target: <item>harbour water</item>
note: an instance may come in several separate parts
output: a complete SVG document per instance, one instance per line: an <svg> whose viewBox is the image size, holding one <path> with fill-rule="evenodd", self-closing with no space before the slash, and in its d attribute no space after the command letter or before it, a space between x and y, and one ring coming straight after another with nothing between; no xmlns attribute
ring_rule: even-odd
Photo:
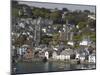
<svg viewBox="0 0 100 75"><path fill-rule="evenodd" d="M38 62L36 61L34 62L21 62L17 63L16 68L16 73L19 74L35 73L51 72L65 71L79 70L89 70L87 69L91 70L89 69L95 69L96 67L96 65L94 64L70 64L66 63L52 62L44 62L46 63L42 62Z"/></svg>

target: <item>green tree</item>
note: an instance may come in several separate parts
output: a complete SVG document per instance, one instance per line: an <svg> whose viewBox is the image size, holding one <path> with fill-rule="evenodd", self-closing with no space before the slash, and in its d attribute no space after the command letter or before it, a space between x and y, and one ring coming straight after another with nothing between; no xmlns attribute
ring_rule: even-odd
<svg viewBox="0 0 100 75"><path fill-rule="evenodd" d="M67 12L69 11L68 8L62 8L62 11Z"/></svg>
<svg viewBox="0 0 100 75"><path fill-rule="evenodd" d="M86 27L87 26L87 22L79 22L78 25L79 29L82 29Z"/></svg>
<svg viewBox="0 0 100 75"><path fill-rule="evenodd" d="M50 15L50 18L53 20L61 19L61 13L57 11L54 12L53 11Z"/></svg>
<svg viewBox="0 0 100 75"><path fill-rule="evenodd" d="M53 36L52 41L53 41L53 45L55 45L59 44L60 40L59 42L59 35L60 37L59 33L55 33Z"/></svg>

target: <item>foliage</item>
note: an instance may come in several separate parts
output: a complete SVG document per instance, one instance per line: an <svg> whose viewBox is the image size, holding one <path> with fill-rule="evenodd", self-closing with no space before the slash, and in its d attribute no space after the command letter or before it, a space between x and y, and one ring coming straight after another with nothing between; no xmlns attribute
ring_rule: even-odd
<svg viewBox="0 0 100 75"><path fill-rule="evenodd" d="M82 40L82 36L80 35L74 35L73 38L75 41L79 41Z"/></svg>
<svg viewBox="0 0 100 75"><path fill-rule="evenodd" d="M80 22L79 21L78 26L80 30L86 27L87 26L87 22Z"/></svg>
<svg viewBox="0 0 100 75"><path fill-rule="evenodd" d="M61 20L61 13L57 11L54 12L53 11L50 15L50 18L53 20L58 20L60 18Z"/></svg>
<svg viewBox="0 0 100 75"><path fill-rule="evenodd" d="M59 44L60 40L59 42L59 33L55 33L53 36L52 41L53 39L53 45L55 45Z"/></svg>
<svg viewBox="0 0 100 75"><path fill-rule="evenodd" d="M48 9L42 8L38 8L34 7L32 10L32 12L33 16L37 17L48 18L49 18L50 14L50 11Z"/></svg>
<svg viewBox="0 0 100 75"><path fill-rule="evenodd" d="M68 19L70 23L77 25L78 23L84 21L82 22L87 22L88 17L87 16L88 14L83 13L85 12L79 11L72 11L74 12L70 12L66 14L66 19Z"/></svg>
<svg viewBox="0 0 100 75"><path fill-rule="evenodd" d="M90 39L95 42L96 42L96 33L92 33L90 36Z"/></svg>
<svg viewBox="0 0 100 75"><path fill-rule="evenodd" d="M49 46L49 42L52 41L52 37L47 35L45 35L41 37L41 44L48 44Z"/></svg>

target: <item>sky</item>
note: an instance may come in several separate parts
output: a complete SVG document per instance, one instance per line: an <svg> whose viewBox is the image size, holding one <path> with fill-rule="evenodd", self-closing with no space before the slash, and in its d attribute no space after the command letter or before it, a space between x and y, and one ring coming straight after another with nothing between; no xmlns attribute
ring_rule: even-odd
<svg viewBox="0 0 100 75"><path fill-rule="evenodd" d="M52 9L59 8L57 9L67 8L72 11L77 10L83 10L81 11L86 10L90 10L90 11L95 13L95 6L87 5L82 5L68 4L64 4L50 3L41 2L27 1L19 1L19 4L25 4L31 6L40 7L40 8L44 7L45 8Z"/></svg>

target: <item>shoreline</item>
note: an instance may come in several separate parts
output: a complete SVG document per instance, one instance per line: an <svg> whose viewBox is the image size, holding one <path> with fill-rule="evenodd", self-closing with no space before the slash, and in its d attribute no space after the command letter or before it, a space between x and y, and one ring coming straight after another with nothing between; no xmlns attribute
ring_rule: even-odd
<svg viewBox="0 0 100 75"><path fill-rule="evenodd" d="M42 61L42 59L33 59L31 60L20 60L16 63L23 62L28 62L26 63L31 62L29 63L34 62L41 62L45 63L48 62L52 62L57 63L55 62L60 63L73 64L97 64L95 63L88 62L88 60L82 61L80 61L80 63L76 63L78 62L76 59L68 60L59 60L49 59L45 62Z"/></svg>

